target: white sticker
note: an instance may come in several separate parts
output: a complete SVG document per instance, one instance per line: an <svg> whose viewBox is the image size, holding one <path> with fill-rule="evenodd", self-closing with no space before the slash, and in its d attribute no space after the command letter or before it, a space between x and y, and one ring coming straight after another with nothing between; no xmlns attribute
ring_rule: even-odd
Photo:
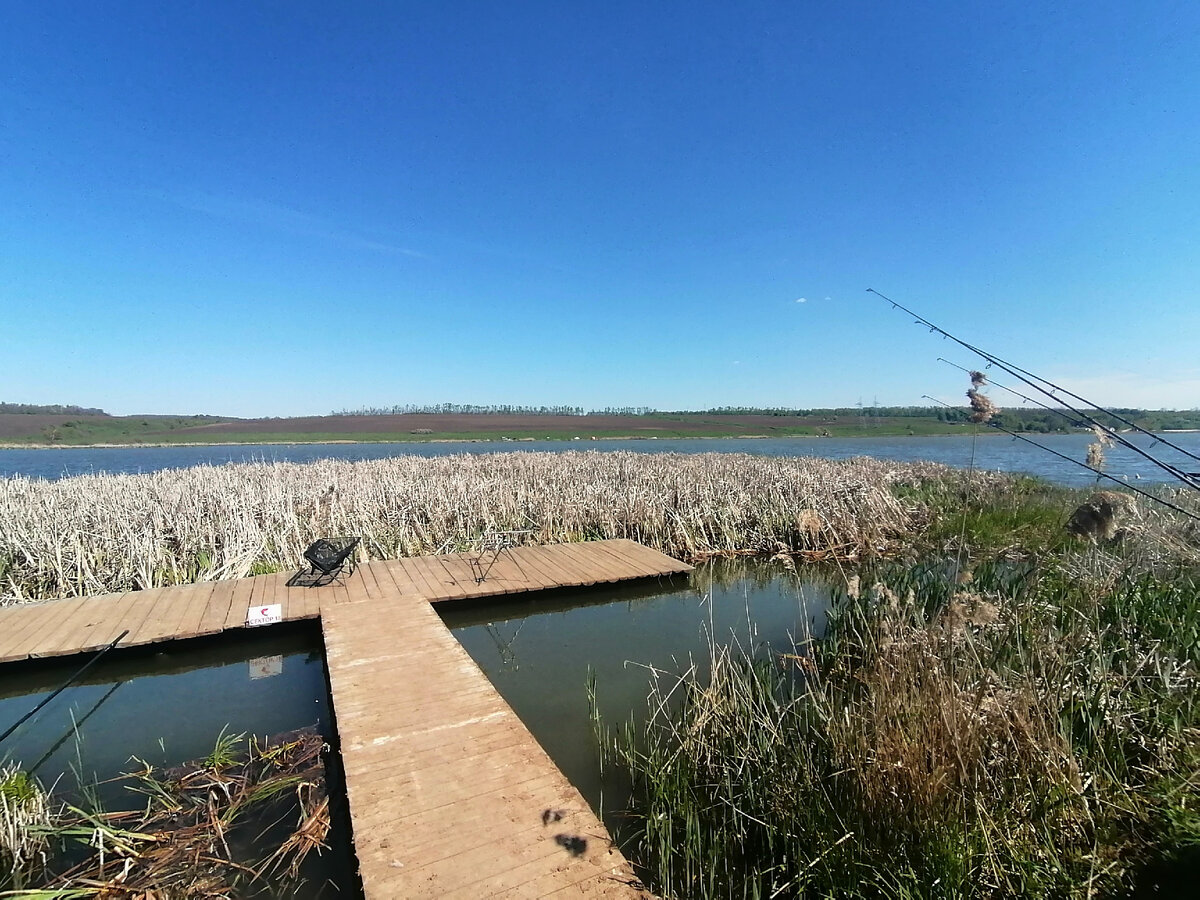
<svg viewBox="0 0 1200 900"><path fill-rule="evenodd" d="M252 681L280 675L283 667L283 657L279 655L255 658L248 660L249 677Z"/></svg>
<svg viewBox="0 0 1200 900"><path fill-rule="evenodd" d="M247 611L246 626L255 626L280 623L282 619L282 604L251 607Z"/></svg>

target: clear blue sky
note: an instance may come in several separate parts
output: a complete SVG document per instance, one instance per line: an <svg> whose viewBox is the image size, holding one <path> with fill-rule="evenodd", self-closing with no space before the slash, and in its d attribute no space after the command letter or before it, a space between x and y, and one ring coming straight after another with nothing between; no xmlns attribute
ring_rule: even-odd
<svg viewBox="0 0 1200 900"><path fill-rule="evenodd" d="M350 406L449 401L651 406L919 404L922 393L958 400L967 383L936 357L975 363L864 291L870 286L911 305L945 327L1109 405L1200 406L1200 3L623 3L57 3L6 3L0 45L0 400L97 405L112 411L292 416Z"/></svg>

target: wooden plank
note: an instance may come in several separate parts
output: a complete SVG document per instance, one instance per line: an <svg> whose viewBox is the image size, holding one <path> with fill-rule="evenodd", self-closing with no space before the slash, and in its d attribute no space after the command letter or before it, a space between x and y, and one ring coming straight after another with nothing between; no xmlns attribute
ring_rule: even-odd
<svg viewBox="0 0 1200 900"><path fill-rule="evenodd" d="M81 595L62 599L23 604L17 604L0 609L0 621L4 621L3 639L6 652L16 653L18 648L23 646L24 642L46 628L48 623L56 621L58 616L52 610L60 608L62 604L84 599ZM26 658L22 655L14 658Z"/></svg>
<svg viewBox="0 0 1200 900"><path fill-rule="evenodd" d="M160 600L165 588L153 588L148 590L132 592L123 598L117 609L95 606L79 611L85 619L84 625L97 638L109 637L109 642L124 631L130 632L121 640L121 646L136 646L136 634L142 624ZM73 641L60 643L46 649L55 654L66 654L77 651L83 645L95 642L82 639L83 635L76 633ZM115 624L110 628L107 624L115 620Z"/></svg>
<svg viewBox="0 0 1200 900"><path fill-rule="evenodd" d="M420 607L426 604L423 593L413 581L407 570L403 567L399 560L387 560L380 563L382 568L377 574L380 584L390 580L392 587L386 602L390 609L400 611L414 606Z"/></svg>
<svg viewBox="0 0 1200 900"><path fill-rule="evenodd" d="M577 587L583 584L583 573L571 567L564 566L560 560L548 554L543 546L525 548L523 559L537 565L552 581L552 586L556 588L569 587Z"/></svg>
<svg viewBox="0 0 1200 900"><path fill-rule="evenodd" d="M274 602L281 606L281 615L284 622L295 621L304 618L304 605L305 601L299 589L287 586L286 581L290 574L279 573L275 575Z"/></svg>
<svg viewBox="0 0 1200 900"><path fill-rule="evenodd" d="M5 656L14 659L47 655L48 648L58 645L64 637L72 633L76 626L74 617L77 612L88 603L88 598L73 598L62 601L54 607L48 605L38 610L32 617L32 626L24 629L20 640L13 643L10 648L6 647Z"/></svg>
<svg viewBox="0 0 1200 900"><path fill-rule="evenodd" d="M487 574L487 581L496 580L505 588L507 593L518 593L542 588L544 584L541 578L535 578L527 567L523 566L521 560L525 554L505 550L498 555Z"/></svg>
<svg viewBox="0 0 1200 900"><path fill-rule="evenodd" d="M340 581L345 589L348 602L357 602L366 601L371 599L361 568L356 568L354 572L341 576Z"/></svg>
<svg viewBox="0 0 1200 900"><path fill-rule="evenodd" d="M569 546L572 558L602 576L603 581L615 581L641 577L648 573L643 566L633 564L627 559L610 555L598 550L596 543L581 543Z"/></svg>
<svg viewBox="0 0 1200 900"><path fill-rule="evenodd" d="M396 564L405 574L422 598L427 598L438 595L437 585L430 583L424 572L414 565L414 558L408 557L395 560Z"/></svg>
<svg viewBox="0 0 1200 900"><path fill-rule="evenodd" d="M589 568L578 563L574 555L564 549L562 545L549 545L536 548L536 552L549 564L555 567L563 573L564 582L568 579L576 585L585 586L597 583L600 578Z"/></svg>
<svg viewBox="0 0 1200 900"><path fill-rule="evenodd" d="M21 604L0 609L0 620L3 624L3 648L0 655L4 662L28 658L23 649L28 642L55 621L54 615L46 611L51 603L41 602L36 604ZM76 598L67 598L53 603L64 604Z"/></svg>
<svg viewBox="0 0 1200 900"><path fill-rule="evenodd" d="M639 577L667 577L678 574L684 574L691 571L692 567L658 552L629 541L613 541L595 542L592 546L592 552L604 555L626 566L628 572L640 572Z"/></svg>
<svg viewBox="0 0 1200 900"><path fill-rule="evenodd" d="M257 576L240 579L234 582L234 588L225 617L217 626L217 631L223 631L243 627L246 620L248 609L256 602L253 595L257 582Z"/></svg>
<svg viewBox="0 0 1200 900"><path fill-rule="evenodd" d="M460 599L468 595L467 588L452 577L446 568L436 556L430 556L410 559L406 562L423 577L429 586L431 593L427 594L427 599L432 600L440 598L449 599Z"/></svg>
<svg viewBox="0 0 1200 900"><path fill-rule="evenodd" d="M573 550L593 565L608 571L611 580L617 581L634 579L659 574L662 569L647 564L644 560L631 558L619 549L611 547L609 542L589 542L573 546Z"/></svg>
<svg viewBox="0 0 1200 900"><path fill-rule="evenodd" d="M531 576L535 575L541 580L543 589L555 589L563 587L561 570L556 572L553 564L533 552L534 548L530 547L523 547L520 559L521 565L529 571Z"/></svg>
<svg viewBox="0 0 1200 900"><path fill-rule="evenodd" d="M624 897L647 896L631 886L632 873L581 796L561 774L428 605L365 602L352 607L333 607L323 612L329 671L360 871L366 898L446 896L455 889L476 898L535 884L539 894L590 883L618 884ZM547 810L569 807L571 835L587 842L588 851L574 856L558 838L564 833L548 827ZM428 588L420 568L402 564L399 572L420 578Z"/></svg>
<svg viewBox="0 0 1200 900"><path fill-rule="evenodd" d="M615 542L592 542L579 545L581 552L587 554L590 558L608 562L609 566L616 566L625 577L644 577L661 574L661 568L650 564L647 560L633 557L626 552Z"/></svg>
<svg viewBox="0 0 1200 900"><path fill-rule="evenodd" d="M133 593L131 601L121 604L123 608L119 617L117 635L126 630L130 632L122 639L121 646L133 646L139 644L138 635L142 625L158 606L170 589L166 588L155 588ZM45 645L45 655L61 655L76 652L82 647L94 644L93 635L102 630L103 615L93 617L92 613L108 613L107 609L102 610L89 606L71 614L75 629L70 633L60 633L58 639Z"/></svg>
<svg viewBox="0 0 1200 900"><path fill-rule="evenodd" d="M377 572L377 577L382 585L384 576L391 580L394 592L391 603L399 598L410 599L422 599L422 594L407 571L398 559L380 561L381 570Z"/></svg>
<svg viewBox="0 0 1200 900"><path fill-rule="evenodd" d="M596 542L607 549L614 549L633 557L642 559L659 574L665 574L669 572L673 574L689 572L693 570L692 566L640 543L626 539Z"/></svg>
<svg viewBox="0 0 1200 900"><path fill-rule="evenodd" d="M218 585L216 582L201 582L187 610L180 622L180 631L188 636L195 636L199 634L201 620L208 608L212 596Z"/></svg>
<svg viewBox="0 0 1200 900"><path fill-rule="evenodd" d="M218 581L211 595L197 627L197 633L202 635L213 634L223 629L231 605L237 582L232 580Z"/></svg>
<svg viewBox="0 0 1200 900"><path fill-rule="evenodd" d="M510 551L518 566L524 571L526 579L532 583L536 582L541 587L537 589L554 589L562 586L559 576L547 568L536 555L530 552L530 547L514 548Z"/></svg>
<svg viewBox="0 0 1200 900"><path fill-rule="evenodd" d="M262 576L250 576L237 582L233 598L225 619L221 626L221 631L234 630L245 626L250 609L261 605L261 598L264 591L264 582Z"/></svg>
<svg viewBox="0 0 1200 900"><path fill-rule="evenodd" d="M300 585L287 586L286 580L277 588L288 598L288 609L292 619L309 619L318 618L321 611L319 589ZM293 573L288 575L288 581L292 577Z"/></svg>
<svg viewBox="0 0 1200 900"><path fill-rule="evenodd" d="M494 555L492 551L460 554L461 564L470 572L469 581L472 596L476 597L529 590L534 583L541 583L540 577L532 582L528 571L513 565L512 548L507 548ZM477 569L485 579L481 582L475 582Z"/></svg>
<svg viewBox="0 0 1200 900"><path fill-rule="evenodd" d="M630 542L622 540L590 542L580 545L580 549L591 559L605 561L611 566L616 566L617 574L623 579L658 576L671 573L676 561L653 551L648 555L630 553L627 548L634 545Z"/></svg>
<svg viewBox="0 0 1200 900"><path fill-rule="evenodd" d="M323 593L330 595L334 604L342 604L350 602L352 599L346 586L342 581L336 579L329 584L315 589Z"/></svg>
<svg viewBox="0 0 1200 900"><path fill-rule="evenodd" d="M610 568L607 562L594 559L586 544L580 543L567 545L551 545L544 548L549 556L557 559L583 573L582 577L592 584L603 584L615 579L620 575L627 577L629 573L622 569Z"/></svg>
<svg viewBox="0 0 1200 900"><path fill-rule="evenodd" d="M255 599L255 604L260 607L264 607L277 604L283 606L278 597L278 590L279 586L278 573L259 576L262 581L261 589L259 594ZM285 611L281 607L281 618Z"/></svg>
<svg viewBox="0 0 1200 900"><path fill-rule="evenodd" d="M360 578L367 593L369 599L379 601L383 600L383 592L378 582L376 572L376 568L368 563L358 567L356 570L355 575Z"/></svg>
<svg viewBox="0 0 1200 900"><path fill-rule="evenodd" d="M194 584L166 587L151 613L137 630L132 632L129 637L130 643L153 643L176 636L181 637L189 637L194 635L182 633L180 629L182 621L195 595L201 591L200 587Z"/></svg>
<svg viewBox="0 0 1200 900"><path fill-rule="evenodd" d="M141 592L131 592L118 597L110 595L94 598L94 602L80 608L77 615L87 629L87 640L79 639L74 643L64 643L64 653L97 651L109 644L121 634L124 629L121 623L122 616Z"/></svg>
<svg viewBox="0 0 1200 900"><path fill-rule="evenodd" d="M452 582L457 589L453 597L446 599L461 599L474 596L478 593L479 587L475 580L476 576L469 560L469 555L457 554L438 555L435 559L445 572L444 580Z"/></svg>

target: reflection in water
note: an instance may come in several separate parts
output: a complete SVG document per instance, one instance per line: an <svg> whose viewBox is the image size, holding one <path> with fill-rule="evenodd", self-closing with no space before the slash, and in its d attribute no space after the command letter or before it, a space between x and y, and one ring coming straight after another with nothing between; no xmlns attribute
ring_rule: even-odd
<svg viewBox="0 0 1200 900"><path fill-rule="evenodd" d="M221 733L272 736L308 726L331 738L328 694L318 633L308 625L279 626L260 632L224 635L210 640L185 642L112 652L16 731L0 748L0 763L18 763L61 798L78 804L90 790L109 811L131 808L130 791L113 777L141 768L140 759L160 769L207 757ZM353 860L339 772L327 773L333 823L328 839L332 850L306 859L304 896L354 896ZM10 726L75 673L87 658L74 658L5 667L0 684L0 731ZM326 879L346 887L340 894Z"/></svg>
<svg viewBox="0 0 1200 900"><path fill-rule="evenodd" d="M627 798L620 782L601 778L589 712L587 681L594 675L597 708L605 723L620 723L643 714L652 670L679 672L693 665L703 668L709 656L710 639L719 644L735 640L756 652L789 652L795 644L820 635L829 600L829 583L808 569L802 581L779 565L758 561L716 560L697 568L690 576L587 591L567 592L463 608L452 603L439 610L443 619L560 768L614 829L619 823L613 813L624 806Z"/></svg>
<svg viewBox="0 0 1200 900"><path fill-rule="evenodd" d="M520 451L624 450L651 453L735 452L766 456L844 459L863 455L900 461L927 460L965 468L973 461L976 468L1029 473L1059 483L1083 486L1093 483L1096 477L1078 466L1011 437L984 429L976 441L970 434L939 436L820 438L610 440L590 441L585 445L568 441L540 441L520 444ZM458 453L514 452L512 443L384 443L66 448L35 449L0 449L0 477L16 475L53 479L95 472L146 472L203 465L261 461L306 462L319 459L365 460L404 455L435 456ZM1106 452L1108 471L1115 475L1155 482L1169 480L1162 471L1132 451L1117 446ZM1091 434L1035 435L1036 441L1074 460L1084 461ZM1130 435L1129 440L1168 462L1190 470L1194 461L1144 435ZM1189 452L1200 453L1200 433L1171 434L1168 439Z"/></svg>

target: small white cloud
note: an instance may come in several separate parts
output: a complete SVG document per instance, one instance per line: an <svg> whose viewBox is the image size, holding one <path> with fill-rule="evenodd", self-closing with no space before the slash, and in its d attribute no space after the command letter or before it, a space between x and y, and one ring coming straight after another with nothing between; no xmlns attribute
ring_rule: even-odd
<svg viewBox="0 0 1200 900"><path fill-rule="evenodd" d="M823 299L826 301L831 301L831 297L827 296Z"/></svg>
<svg viewBox="0 0 1200 900"><path fill-rule="evenodd" d="M805 297L800 297L795 300L796 303L802 304L807 302L807 298Z"/></svg>
<svg viewBox="0 0 1200 900"><path fill-rule="evenodd" d="M736 366L741 364L741 361L739 360L735 360L731 363Z"/></svg>

